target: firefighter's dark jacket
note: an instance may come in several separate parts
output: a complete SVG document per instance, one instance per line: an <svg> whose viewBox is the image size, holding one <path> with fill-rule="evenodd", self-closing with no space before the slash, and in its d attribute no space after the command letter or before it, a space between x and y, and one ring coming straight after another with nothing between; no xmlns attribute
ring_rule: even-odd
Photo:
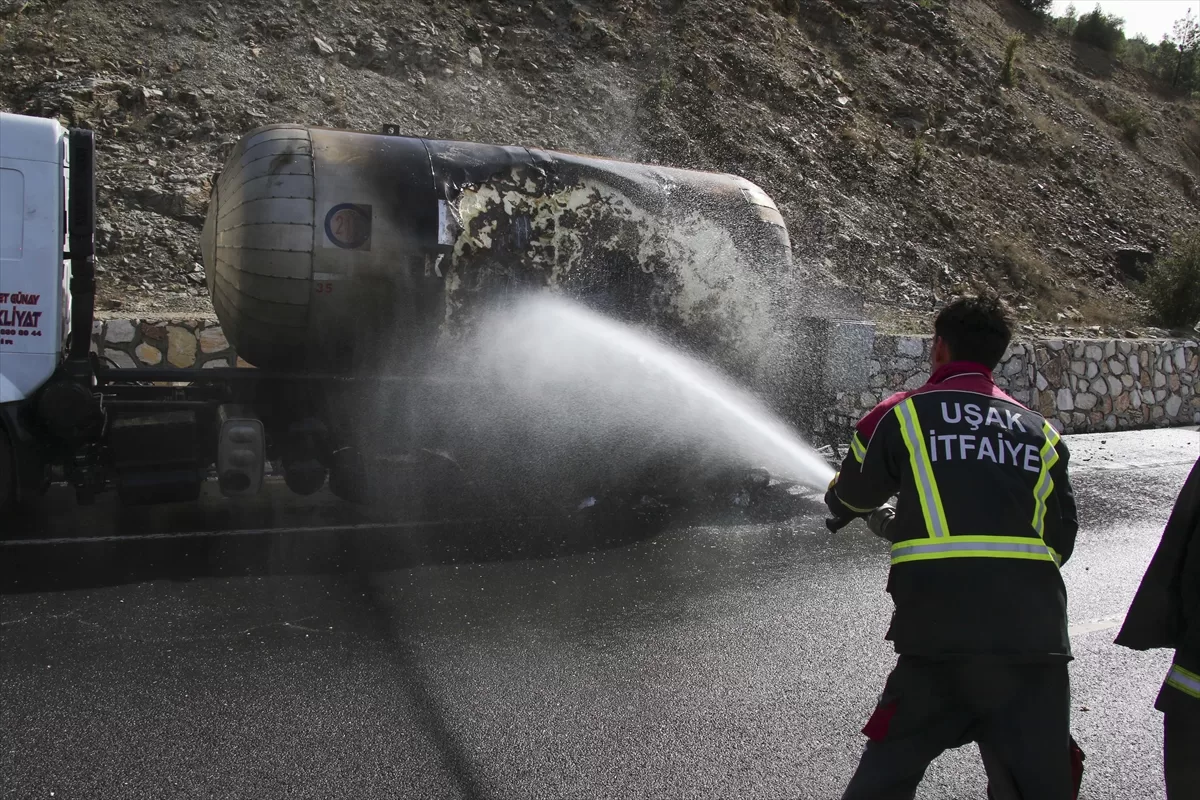
<svg viewBox="0 0 1200 800"><path fill-rule="evenodd" d="M896 607L888 635L898 653L932 657L984 657L1015 661L1058 661L1071 659L1067 626L1066 591L1059 569L1072 554L1077 530L1076 508L1068 475L1069 449L1046 420L997 388L988 366L958 361L938 369L923 387L887 398L857 424L849 452L824 498L832 513L840 517L863 516L896 496L895 517L884 533L892 543L892 562L887 587Z"/></svg>
<svg viewBox="0 0 1200 800"><path fill-rule="evenodd" d="M1175 649L1174 664L1194 675L1200 675L1200 459L1193 466L1172 510L1158 547L1146 571L1115 642L1119 645L1139 650L1162 648ZM1155 706L1167 712L1171 706L1200 708L1200 697L1185 693L1183 680L1165 684Z"/></svg>

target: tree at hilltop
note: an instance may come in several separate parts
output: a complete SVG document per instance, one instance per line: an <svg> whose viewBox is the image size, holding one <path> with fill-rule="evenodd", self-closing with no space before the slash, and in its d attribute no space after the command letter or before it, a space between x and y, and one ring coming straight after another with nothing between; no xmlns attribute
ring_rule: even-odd
<svg viewBox="0 0 1200 800"><path fill-rule="evenodd" d="M1200 23L1189 8L1186 15L1174 23L1170 40L1175 45L1176 53L1176 61L1171 83L1172 87L1178 87L1183 79L1190 85L1195 73L1196 52L1200 47Z"/></svg>
<svg viewBox="0 0 1200 800"><path fill-rule="evenodd" d="M1036 13L1045 13L1049 11L1052 4L1052 0L1014 0L1018 5Z"/></svg>
<svg viewBox="0 0 1200 800"><path fill-rule="evenodd" d="M1109 53L1115 53L1119 50L1125 39L1124 30L1125 20L1119 16L1106 14L1098 4L1092 11L1080 16L1076 24L1074 32L1074 38L1079 41L1093 45Z"/></svg>

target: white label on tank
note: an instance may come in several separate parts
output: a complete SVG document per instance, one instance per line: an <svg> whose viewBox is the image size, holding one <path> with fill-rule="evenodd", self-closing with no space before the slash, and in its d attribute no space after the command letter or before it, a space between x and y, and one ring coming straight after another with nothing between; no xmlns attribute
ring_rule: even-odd
<svg viewBox="0 0 1200 800"><path fill-rule="evenodd" d="M455 227L456 229L455 221L450 209L448 201L442 200L438 200L438 245L450 245L454 243L456 236Z"/></svg>

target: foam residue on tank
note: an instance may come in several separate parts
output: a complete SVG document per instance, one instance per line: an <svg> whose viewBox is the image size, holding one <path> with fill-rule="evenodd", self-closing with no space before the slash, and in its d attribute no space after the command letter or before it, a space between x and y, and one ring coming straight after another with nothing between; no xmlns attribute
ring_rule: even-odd
<svg viewBox="0 0 1200 800"><path fill-rule="evenodd" d="M651 212L611 184L587 178L557 186L542 173L517 167L477 186L464 187L453 206L459 230L445 274L446 301L441 333L453 340L469 330L475 317L474 303L493 303L496 295L533 288L559 292L585 302L597 302L631 322L667 326L681 339L722 358L754 361L770 327L769 299L757 279L755 265L748 263L723 222L673 199L666 203L666 213ZM665 195L671 187L666 181L658 187Z"/></svg>

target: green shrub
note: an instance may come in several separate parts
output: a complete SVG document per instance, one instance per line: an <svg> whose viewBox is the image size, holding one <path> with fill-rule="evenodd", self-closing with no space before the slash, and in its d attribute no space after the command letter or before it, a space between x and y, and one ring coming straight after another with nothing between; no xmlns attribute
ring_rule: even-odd
<svg viewBox="0 0 1200 800"><path fill-rule="evenodd" d="M1018 34L1008 38L1006 43L1004 63L1001 72L1001 81L1008 86L1015 86L1016 82L1016 76L1014 63L1016 54L1024 39L1022 35Z"/></svg>
<svg viewBox="0 0 1200 800"><path fill-rule="evenodd" d="M911 173L915 178L919 178L922 174L926 166L927 156L926 146L924 133L918 133L913 142L912 149L912 154Z"/></svg>
<svg viewBox="0 0 1200 800"><path fill-rule="evenodd" d="M1120 129L1124 138L1132 144L1136 144L1139 136L1146 128L1145 119L1141 111L1134 109L1126 109L1112 113L1109 117L1110 121Z"/></svg>
<svg viewBox="0 0 1200 800"><path fill-rule="evenodd" d="M1153 322L1168 328L1190 328L1200 323L1200 233L1193 232L1175 236L1169 254L1152 267L1142 288L1143 295L1150 307Z"/></svg>
<svg viewBox="0 0 1200 800"><path fill-rule="evenodd" d="M1074 35L1076 40L1093 45L1107 52L1116 53L1120 48L1124 40L1124 19L1118 16L1105 14L1098 5L1094 10L1080 16L1075 26Z"/></svg>

